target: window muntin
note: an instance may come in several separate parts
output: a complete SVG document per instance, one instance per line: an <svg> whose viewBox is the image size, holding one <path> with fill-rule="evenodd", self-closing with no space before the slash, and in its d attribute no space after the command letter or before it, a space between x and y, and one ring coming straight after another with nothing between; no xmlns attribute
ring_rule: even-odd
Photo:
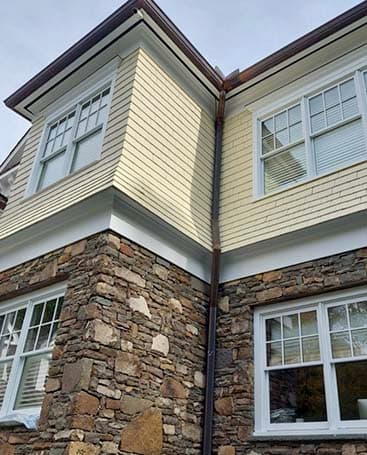
<svg viewBox="0 0 367 455"><path fill-rule="evenodd" d="M61 179L65 176L85 166L98 159L101 153L103 137L103 131L106 124L110 100L111 87L107 87L85 100L79 103L72 109L57 120L49 124L47 128L45 140L42 146L42 150L37 177L36 191L41 190Z"/></svg>
<svg viewBox="0 0 367 455"><path fill-rule="evenodd" d="M309 178L339 169L367 158L367 149L365 133L367 119L361 106L367 99L361 100L361 93L365 98L367 86L367 72L363 73L361 80L359 71L353 76L329 87L317 94L302 98L300 102L291 108L280 111L269 117L259 122L260 138L259 171L261 175L259 179L261 187L261 194L269 194L283 189ZM361 91L360 85L363 78L365 86ZM295 115L291 110L295 108L299 109ZM275 118L279 119L276 125Z"/></svg>
<svg viewBox="0 0 367 455"><path fill-rule="evenodd" d="M367 423L367 297L363 294L363 298L353 297L338 298L335 302L325 301L299 305L302 309L290 311L283 305L282 311L269 310L255 317L255 362L257 395L255 399L256 404L256 432L297 433L303 434L319 432L350 432L365 431Z"/></svg>
<svg viewBox="0 0 367 455"><path fill-rule="evenodd" d="M0 359L0 416L4 417L14 411L32 413L39 412L44 395L44 387L49 364L59 322L59 318L63 301L63 297L60 292L50 296L26 300L15 308L0 313L0 338L1 342Z"/></svg>

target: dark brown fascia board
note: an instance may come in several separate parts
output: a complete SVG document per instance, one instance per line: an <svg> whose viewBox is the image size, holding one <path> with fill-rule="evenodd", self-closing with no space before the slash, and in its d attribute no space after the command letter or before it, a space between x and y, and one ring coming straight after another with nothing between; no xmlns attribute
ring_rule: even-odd
<svg viewBox="0 0 367 455"><path fill-rule="evenodd" d="M227 93L270 69L284 62L290 58L336 33L357 21L367 16L367 0L366 0L343 13L282 48L274 53L251 66L241 71L227 77L224 81L224 88Z"/></svg>
<svg viewBox="0 0 367 455"><path fill-rule="evenodd" d="M4 101L7 106L15 111L17 105L59 73L65 69L76 60L103 39L140 9L143 9L157 24L200 71L218 90L222 87L223 79L166 15L153 0L129 0L96 27L27 82Z"/></svg>
<svg viewBox="0 0 367 455"><path fill-rule="evenodd" d="M31 94L72 63L134 14L137 10L142 9L146 12L212 84L219 90L224 89L228 92L299 53L325 39L367 15L367 0L361 3L319 27L251 66L239 72L235 72L224 80L157 5L153 0L129 0L111 15L21 87L4 101L10 109L16 110L16 106Z"/></svg>

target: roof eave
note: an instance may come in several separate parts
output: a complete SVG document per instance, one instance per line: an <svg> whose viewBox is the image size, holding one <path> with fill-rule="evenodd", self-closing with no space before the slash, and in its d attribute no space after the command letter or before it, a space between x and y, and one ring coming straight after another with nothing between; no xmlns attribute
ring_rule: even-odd
<svg viewBox="0 0 367 455"><path fill-rule="evenodd" d="M224 89L228 92L251 80L272 68L284 62L298 54L326 39L345 28L362 19L367 16L367 0L366 0L303 36L285 46L274 53L243 70L227 77L224 81Z"/></svg>
<svg viewBox="0 0 367 455"><path fill-rule="evenodd" d="M111 15L91 31L32 78L17 90L4 101L6 106L17 112L17 106L35 91L39 89L45 84L75 61L100 41L105 38L119 26L136 13L139 9L143 9L156 23L212 84L219 90L222 86L223 80L215 70L166 15L152 0L129 0Z"/></svg>

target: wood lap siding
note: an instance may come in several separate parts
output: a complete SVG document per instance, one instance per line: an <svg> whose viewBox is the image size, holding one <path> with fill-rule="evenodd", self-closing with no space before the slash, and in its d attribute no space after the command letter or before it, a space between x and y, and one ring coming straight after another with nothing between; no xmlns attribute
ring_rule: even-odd
<svg viewBox="0 0 367 455"><path fill-rule="evenodd" d="M144 50L140 50L134 83L128 122L122 154L115 178L114 185L155 214L204 246L210 247L210 217L211 187L214 140L214 119L206 112L163 71Z"/></svg>
<svg viewBox="0 0 367 455"><path fill-rule="evenodd" d="M306 183L295 186L280 193L257 200L253 198L253 146L252 113L247 111L226 119L224 129L222 186L221 191L221 229L223 245L223 250L227 251L296 230L362 210L367 208L367 163L363 162Z"/></svg>
<svg viewBox="0 0 367 455"><path fill-rule="evenodd" d="M132 84L134 76L138 53L135 52L124 60L119 67L112 99L110 112L103 144L101 160L51 186L43 191L28 198L24 199L25 192L31 173L34 159L38 149L44 125L44 118L38 119L32 127L26 144L25 149L6 209L3 213L0 226L0 239L50 216L112 185L114 174L121 154L128 116L128 108L132 91Z"/></svg>

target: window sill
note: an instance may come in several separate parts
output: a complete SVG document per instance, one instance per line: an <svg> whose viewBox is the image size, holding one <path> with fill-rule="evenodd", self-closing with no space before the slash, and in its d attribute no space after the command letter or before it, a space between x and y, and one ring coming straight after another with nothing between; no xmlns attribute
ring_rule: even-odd
<svg viewBox="0 0 367 455"><path fill-rule="evenodd" d="M344 433L333 434L329 433L319 434L305 434L283 435L271 433L267 434L257 434L255 433L247 439L249 442L280 441L278 442L287 441L291 442L312 441L319 441L342 440L367 440L367 433Z"/></svg>
<svg viewBox="0 0 367 455"><path fill-rule="evenodd" d="M23 412L13 412L9 414L0 417L0 427L19 426L23 426L30 430L37 430L38 421L40 416L40 411L38 412L31 413Z"/></svg>

